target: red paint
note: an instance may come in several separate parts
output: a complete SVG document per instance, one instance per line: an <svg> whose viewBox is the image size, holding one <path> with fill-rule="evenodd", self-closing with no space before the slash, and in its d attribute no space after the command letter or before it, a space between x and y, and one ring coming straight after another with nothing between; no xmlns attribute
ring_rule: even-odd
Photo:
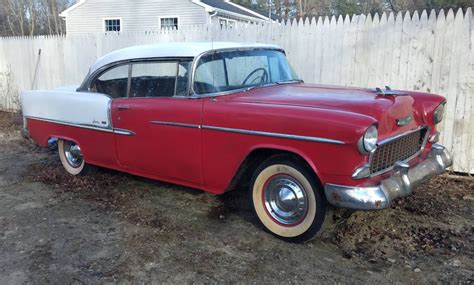
<svg viewBox="0 0 474 285"><path fill-rule="evenodd" d="M132 98L112 100L112 119L114 128L120 128L134 131L134 136L115 135L115 139L118 163L123 167L157 177L174 179L188 182L198 185L202 185L201 158L201 130L197 128L189 128L156 124L150 122L155 121L160 121L200 125L202 108L202 100L192 100L184 98ZM119 106L128 108L124 110L119 110Z"/></svg>
<svg viewBox="0 0 474 285"><path fill-rule="evenodd" d="M328 183L347 185L376 185L385 175L363 180L352 180L351 175L355 168L367 161L367 156L362 156L357 149L357 142L365 130L372 124L378 124L379 140L396 135L423 125L429 125L432 134L435 130L432 120L434 110L445 99L440 96L410 91L409 96L379 96L372 90L301 84L293 84L257 88L247 92L241 92L213 98L190 99L186 98L134 98L114 99L112 105L112 121L114 127L134 131L133 137L28 119L30 136L43 146L50 137L64 138L76 141L81 146L86 162L138 175L184 185L219 194L226 190L242 162L252 151L263 148L284 150L295 153L307 161L323 184ZM325 138L343 141L343 145L233 133L206 129L153 124L149 121L159 121L260 131ZM409 125L401 127L396 126L396 119L412 115L414 119ZM409 163L413 165L426 156L431 145L428 143L422 155ZM130 107L119 112L119 106Z"/></svg>

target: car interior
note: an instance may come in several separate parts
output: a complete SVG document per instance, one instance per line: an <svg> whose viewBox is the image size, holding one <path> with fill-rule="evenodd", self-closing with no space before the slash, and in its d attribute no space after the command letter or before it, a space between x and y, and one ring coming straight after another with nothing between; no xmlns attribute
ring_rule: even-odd
<svg viewBox="0 0 474 285"><path fill-rule="evenodd" d="M129 97L171 97L175 96L175 86L176 88L176 96L182 96L186 95L188 82L186 76L177 76L177 83L175 76L142 76L138 77L133 77L131 80L130 92ZM128 78L121 78L117 79L103 80L97 79L95 80L91 89L96 92L107 94L113 98L117 98L126 97L128 82Z"/></svg>

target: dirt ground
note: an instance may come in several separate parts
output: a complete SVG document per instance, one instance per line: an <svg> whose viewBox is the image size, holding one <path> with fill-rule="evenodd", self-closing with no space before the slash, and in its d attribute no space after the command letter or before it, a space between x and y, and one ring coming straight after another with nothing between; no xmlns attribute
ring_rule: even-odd
<svg viewBox="0 0 474 285"><path fill-rule="evenodd" d="M411 197L397 201L390 210L375 212L357 212L337 211L333 218L333 229L322 238L306 244L292 244L281 241L261 229L253 215L244 188L219 197L187 188L141 178L110 170L100 169L97 173L84 177L72 177L67 175L60 164L56 148L43 149L19 136L17 117L0 112L0 284L23 283L69 283L73 284L115 282L211 282L360 283L474 283L474 178L458 176L443 176L427 182Z"/></svg>

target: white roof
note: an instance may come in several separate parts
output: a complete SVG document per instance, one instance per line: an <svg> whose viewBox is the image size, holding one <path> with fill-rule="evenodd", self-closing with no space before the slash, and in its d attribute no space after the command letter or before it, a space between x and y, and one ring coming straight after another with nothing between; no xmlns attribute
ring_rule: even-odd
<svg viewBox="0 0 474 285"><path fill-rule="evenodd" d="M135 46L114 51L98 59L95 64L93 64L90 70L91 74L101 67L114 62L135 59L149 58L172 57L195 57L203 53L214 50L246 48L260 48L277 49L284 50L280 47L275 45L252 43L217 42L176 42L172 43L163 43L151 45Z"/></svg>

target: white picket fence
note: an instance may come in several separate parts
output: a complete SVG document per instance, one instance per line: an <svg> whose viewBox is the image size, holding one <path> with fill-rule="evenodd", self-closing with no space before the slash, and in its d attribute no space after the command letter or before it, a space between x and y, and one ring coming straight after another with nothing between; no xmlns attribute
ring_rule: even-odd
<svg viewBox="0 0 474 285"><path fill-rule="evenodd" d="M117 49L134 45L173 41L218 41L263 42L276 44L284 47L294 69L306 82L375 88L387 85L393 88L426 91L446 96L448 101L446 116L441 128L443 132L441 141L455 156L454 171L474 173L474 110L473 106L474 80L474 23L471 8L464 13L460 10L435 13L427 11L402 14L362 15L351 17L327 17L284 24L280 23L260 26L248 26L240 25L228 30L208 26L184 27L177 31L165 31L150 33L111 35L101 34L78 36L26 37L0 38L0 109L14 110L19 109L17 95L19 91L29 89L48 89L66 85L76 85L82 81L92 63L100 56Z"/></svg>

